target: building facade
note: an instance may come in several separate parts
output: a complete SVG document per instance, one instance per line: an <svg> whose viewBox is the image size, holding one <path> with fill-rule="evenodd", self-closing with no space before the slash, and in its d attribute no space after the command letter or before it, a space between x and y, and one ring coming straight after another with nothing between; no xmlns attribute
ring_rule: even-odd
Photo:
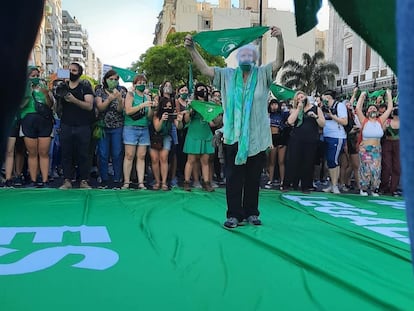
<svg viewBox="0 0 414 311"><path fill-rule="evenodd" d="M384 88L391 88L395 94L397 87L397 81L394 73L381 57L356 34L351 29L341 18L330 5L329 14L328 47L327 59L337 64L340 71L336 81L336 90L342 93L351 93L353 89L357 86L362 89L371 91Z"/></svg>
<svg viewBox="0 0 414 311"><path fill-rule="evenodd" d="M86 31L82 29L81 24L65 10L62 11L62 0L46 0L44 8L43 18L39 28L38 34L28 61L29 65L37 66L41 69L43 76L47 77L56 72L61 68L67 68L71 62L78 62L85 68L84 73L89 76L98 80L101 74L101 63L88 43L88 35Z"/></svg>
<svg viewBox="0 0 414 311"><path fill-rule="evenodd" d="M220 0L218 6L205 1L199 3L195 0L165 0L162 11L159 15L157 24L155 30L154 45L161 45L165 43L168 34L175 32L182 32L218 30L230 28L238 28L256 26L260 25L259 0L240 0L238 8L232 7L230 0ZM299 37L296 36L295 19L294 13L286 11L280 11L273 8L268 8L268 0L262 0L262 25L266 25L270 26L274 25L280 27L283 33L285 48L285 60L292 59L297 61L301 61L303 53L314 54L316 49L316 28ZM276 55L276 40L270 37L269 31L264 36L262 42L262 63L265 64L275 59ZM236 60L233 52L226 60L227 65L232 67L236 65Z"/></svg>

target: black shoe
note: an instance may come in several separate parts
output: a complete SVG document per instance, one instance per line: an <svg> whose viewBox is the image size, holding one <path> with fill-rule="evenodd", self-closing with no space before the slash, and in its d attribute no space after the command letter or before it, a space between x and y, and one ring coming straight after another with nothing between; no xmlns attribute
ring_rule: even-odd
<svg viewBox="0 0 414 311"><path fill-rule="evenodd" d="M6 180L4 184L4 187L7 188L13 188L13 182L10 178L9 180Z"/></svg>
<svg viewBox="0 0 414 311"><path fill-rule="evenodd" d="M257 215L252 215L247 218L248 223L253 224L251 225L257 226L262 225L262 223L260 219L259 219Z"/></svg>
<svg viewBox="0 0 414 311"><path fill-rule="evenodd" d="M100 184L99 183L98 189L108 189L108 182L103 180Z"/></svg>
<svg viewBox="0 0 414 311"><path fill-rule="evenodd" d="M239 222L237 218L233 217L229 217L224 223L223 225L224 227L229 229L233 229L237 227Z"/></svg>

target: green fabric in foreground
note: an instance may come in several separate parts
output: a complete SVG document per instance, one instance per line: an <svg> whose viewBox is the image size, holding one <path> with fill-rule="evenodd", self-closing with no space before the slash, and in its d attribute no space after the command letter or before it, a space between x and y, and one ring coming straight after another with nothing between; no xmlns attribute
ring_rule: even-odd
<svg viewBox="0 0 414 311"><path fill-rule="evenodd" d="M261 216L264 225L260 227L247 226L238 228L231 232L222 228L225 212L225 192L221 189L212 194L196 190L190 193L179 190L167 192L142 191L82 190L61 191L56 189L1 190L0 225L0 286L2 310L196 310L414 310L414 281L411 265L403 201L397 199L321 194L304 195L295 192L283 194L273 191L260 191Z"/></svg>

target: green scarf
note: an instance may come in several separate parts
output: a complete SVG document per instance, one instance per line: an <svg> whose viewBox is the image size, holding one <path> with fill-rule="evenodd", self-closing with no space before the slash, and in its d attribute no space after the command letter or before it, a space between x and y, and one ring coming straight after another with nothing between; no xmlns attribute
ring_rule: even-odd
<svg viewBox="0 0 414 311"><path fill-rule="evenodd" d="M254 93L256 87L258 68L254 66L249 75L245 85L243 81L243 73L239 67L235 70L234 81L228 93L224 116L224 137L226 142L231 144L238 141L238 151L236 155L235 162L236 165L246 164L248 154L250 117Z"/></svg>

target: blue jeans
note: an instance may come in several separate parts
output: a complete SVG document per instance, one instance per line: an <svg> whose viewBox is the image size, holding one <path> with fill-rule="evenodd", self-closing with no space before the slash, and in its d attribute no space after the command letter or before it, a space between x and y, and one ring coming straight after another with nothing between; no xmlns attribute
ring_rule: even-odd
<svg viewBox="0 0 414 311"><path fill-rule="evenodd" d="M111 129L112 128L104 128L104 135L98 142L98 148L97 152L98 156L98 164L100 176L103 181L108 181L108 172L109 156L111 155L112 162L114 173L114 181L121 181L122 168L123 158L123 148L122 137L123 127Z"/></svg>

